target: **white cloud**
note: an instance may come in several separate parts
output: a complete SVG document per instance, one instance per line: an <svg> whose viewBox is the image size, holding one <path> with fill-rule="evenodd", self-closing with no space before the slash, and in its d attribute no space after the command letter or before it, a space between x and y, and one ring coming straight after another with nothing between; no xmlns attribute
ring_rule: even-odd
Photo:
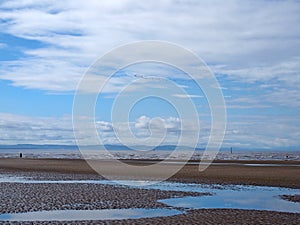
<svg viewBox="0 0 300 225"><path fill-rule="evenodd" d="M246 82L267 81L271 81L275 79L280 82L282 82L286 85L293 86L300 84L300 57L295 57L288 59L283 60L280 62L272 63L265 65L260 65L237 69L228 69L226 66L214 67L214 71L240 80L241 81Z"/></svg>
<svg viewBox="0 0 300 225"><path fill-rule="evenodd" d="M54 118L55 117L34 117L15 115L17 114L0 113L0 140L1 144L75 144L75 140L73 132L72 120L72 116L66 116ZM149 129L158 134L158 136L164 134L164 130L167 130L166 139L164 143L176 143L177 141L176 135L174 135L174 131L180 131L180 119L171 117L169 118L149 118L145 116L141 116L134 122L130 123L130 128L137 138L144 138L149 136ZM103 121L96 121L96 126L99 136L105 144L120 144L114 130L114 126L122 130L122 133L126 131L127 123L112 124L111 122ZM82 139L79 143L85 143L88 145L92 143L90 133L87 131L82 130L78 137ZM157 119L160 119L162 123L156 123ZM128 132L125 136L131 135ZM130 143L131 145L135 145L135 143ZM156 139L152 141L155 143Z"/></svg>
<svg viewBox="0 0 300 225"><path fill-rule="evenodd" d="M72 126L71 117L65 116L60 118L42 117L37 118L33 117L27 117L14 114L0 113L0 140L1 144L75 144Z"/></svg>
<svg viewBox="0 0 300 225"><path fill-rule="evenodd" d="M184 98L204 98L204 96L197 95L193 95L185 94L187 95L181 94L176 94L172 96L175 96L173 97Z"/></svg>
<svg viewBox="0 0 300 225"><path fill-rule="evenodd" d="M100 131L101 132L113 132L113 127L111 123L102 121L98 121L96 122L96 126Z"/></svg>
<svg viewBox="0 0 300 225"><path fill-rule="evenodd" d="M184 0L142 1L135 0L91 1L69 0L63 1L41 0L7 0L0 3L1 22L0 27L1 33L8 34L21 38L38 41L40 45L34 47L25 45L17 48L25 55L18 59L0 62L0 79L9 80L16 86L27 88L61 92L74 90L86 70L96 59L117 46L133 41L155 39L174 42L190 49L202 57L221 78L228 79L222 85L223 92L229 92L232 97L228 101L228 108L242 109L275 107L277 112L284 107L295 109L297 115L300 105L300 90L299 85L300 67L300 4L298 0L284 1L238 1ZM45 142L74 143L72 131L68 129L71 125L70 118L31 118L0 114L2 143L8 143L17 140L21 143L34 142ZM278 124L270 122L270 117L257 118L253 121L249 115L241 123L230 122L229 126L234 132L228 135L224 143L239 143L243 145L286 146L290 140L290 145L299 144L299 125L297 118L284 119L280 115ZM149 80L169 76L180 79L183 74L161 70L159 75L154 68L136 67L128 71L127 77L116 77L109 82L105 88L104 93L118 92L125 85L137 78L133 74L137 73L144 80L128 89L133 92L161 82L149 82ZM161 117L154 128L160 131L159 126L163 124L162 129L179 132L179 120ZM98 127L107 142L111 143L115 141L112 131L112 124L99 120ZM149 135L145 131L152 118L137 118L131 127L144 136ZM209 134L209 126L204 123L204 137L199 141L204 144ZM0 48L15 50L15 47L1 40ZM199 98L198 95L176 95L180 98L185 97ZM91 80L88 86L97 90L97 84ZM257 128L264 132L256 133ZM235 92L241 95L236 98ZM40 132L33 132L36 128Z"/></svg>
<svg viewBox="0 0 300 225"><path fill-rule="evenodd" d="M161 123L152 124L151 128L162 129L166 129L170 131L175 131L180 132L181 128L181 121L179 118L171 117L166 118L162 118L158 117L160 118L155 118L161 121ZM150 118L146 116L140 116L136 121L134 124L134 127L138 129L148 129L150 128L150 124L153 122L153 118Z"/></svg>
<svg viewBox="0 0 300 225"><path fill-rule="evenodd" d="M249 149L258 147L265 148L280 148L284 149L293 146L300 146L299 138L300 133L298 128L300 123L299 118L268 116L255 115L251 116L233 116L228 119L233 120L228 125L224 142L223 147L228 147L233 146L234 148L245 147ZM46 117L27 117L14 114L0 113L0 137L1 144L75 144L72 126L72 120L71 116L67 116L54 118ZM150 136L149 129L157 134L154 138L158 137L162 134L165 134L165 139L161 144L176 144L180 135L182 121L178 118L173 117L163 118L153 118L142 116L130 123L130 127L136 138L142 140ZM112 123L105 121L97 121L96 126L103 143L108 144L120 144L114 132ZM199 139L199 144L202 148L206 146L210 132L210 123L205 121L200 121L201 127ZM80 137L84 139L82 143L91 144L91 138L87 132L84 131ZM124 131L127 124L116 124L116 126ZM192 122L186 121L190 123L190 132L196 132ZM149 126L152 121L158 121L158 119L162 122ZM152 143L157 143L155 138ZM187 146L191 143L183 143ZM129 144L135 146L134 142ZM151 142L147 142L151 147ZM167 133L163 133L166 129ZM124 134L125 136L130 134Z"/></svg>
<svg viewBox="0 0 300 225"><path fill-rule="evenodd" d="M148 129L149 127L150 118L149 118L145 116L143 116L139 117L136 121L135 126L134 124L135 128L137 128Z"/></svg>
<svg viewBox="0 0 300 225"><path fill-rule="evenodd" d="M204 58L208 63L218 65L226 65L225 71L230 75L241 76L245 81L254 79L267 80L278 76L279 71L286 73L291 65L279 66L279 70L273 65L283 62L291 62L299 57L300 35L300 29L298 25L300 5L299 1L245 1L241 2L233 0L229 1L178 1L141 2L136 0L118 1L92 1L86 2L70 0L62 2L56 1L17 1L12 0L3 2L0 6L2 22L0 28L7 33L24 38L39 41L47 45L38 49L24 49L24 53L30 55L30 57L11 62L1 69L1 78L13 81L15 85L56 91L75 89L79 79L85 70L95 59L116 46L132 41L151 39L159 39L174 42L190 48ZM282 78L288 82L297 78L291 76ZM55 81L50 83L49 77ZM300 68L294 68L297 73ZM69 84L64 84L67 79ZM300 64L296 62L296 67Z"/></svg>
<svg viewBox="0 0 300 225"><path fill-rule="evenodd" d="M181 120L178 118L172 117L170 117L164 120L166 130L167 129L173 131L180 131L181 129ZM191 128L192 130L192 127Z"/></svg>
<svg viewBox="0 0 300 225"><path fill-rule="evenodd" d="M234 120L227 124L228 125L226 134L223 146L231 147L230 146L242 147L247 145L248 149L259 148L279 148L284 149L293 146L299 146L299 137L298 139L300 133L298 128L300 123L299 119L294 117L276 116L270 116L254 115L252 116L234 116L230 119Z"/></svg>
<svg viewBox="0 0 300 225"><path fill-rule="evenodd" d="M54 59L50 60L42 59L32 59L28 60L14 62L3 62L0 68L0 72L2 66L2 72L0 76L2 79L11 80L14 86L17 86L26 88L39 89L53 91L73 91L76 86L80 80L81 76L85 69L77 65L71 64L67 61L65 61Z"/></svg>

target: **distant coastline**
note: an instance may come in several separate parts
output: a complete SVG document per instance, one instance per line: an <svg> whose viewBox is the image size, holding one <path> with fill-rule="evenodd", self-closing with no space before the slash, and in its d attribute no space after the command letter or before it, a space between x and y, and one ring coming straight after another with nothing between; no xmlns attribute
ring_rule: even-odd
<svg viewBox="0 0 300 225"><path fill-rule="evenodd" d="M42 150L54 150L58 149L73 150L79 150L79 147L76 145L69 145L49 144L17 144L13 145L0 145L0 151L4 149L16 149L33 150L37 149ZM247 148L233 147L233 153L236 152L300 152L300 147L296 146L291 146L283 148L282 147L274 148ZM131 148L127 146L123 145L105 145L105 149L101 146L93 145L87 145L82 148L94 150L97 149L102 150L124 150L133 151L136 149L140 149L142 150L146 148L143 146L134 146ZM157 146L152 149L153 150L168 151L175 150L177 146L175 145L160 145L162 146ZM181 146L177 149L187 150L191 150L193 149L197 151L203 151L206 149L203 147L198 147L194 148L186 146ZM219 152L229 152L232 150L227 147L222 147Z"/></svg>
<svg viewBox="0 0 300 225"><path fill-rule="evenodd" d="M172 154L171 160L181 160L187 158L198 161L202 159L211 160L210 156L202 150L195 150L193 156L189 157L190 151L184 150L184 149L176 151L163 149L164 150L155 150L145 151L121 149L113 150L108 149L108 151L102 150L96 147L90 147L80 152L76 146L54 146L40 147L36 146L33 148L23 148L19 146L15 148L0 148L0 158L19 158L20 153L22 153L23 158L33 158L64 159L105 159L103 160L110 159L112 154L115 159L152 160L165 160ZM215 159L218 160L248 160L269 161L273 160L294 161L300 161L300 151L252 151L242 150L233 152L221 150L217 155ZM85 153L84 158L82 153Z"/></svg>

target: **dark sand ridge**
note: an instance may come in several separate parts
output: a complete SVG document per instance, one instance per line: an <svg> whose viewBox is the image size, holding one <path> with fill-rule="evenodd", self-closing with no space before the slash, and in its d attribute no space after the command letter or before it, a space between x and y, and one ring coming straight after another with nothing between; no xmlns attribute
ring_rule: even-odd
<svg viewBox="0 0 300 225"><path fill-rule="evenodd" d="M228 184L244 184L261 185L300 188L300 166L296 166L293 164L300 164L300 162L280 161L230 161L230 163L239 163L237 164L229 164L211 165L208 169L203 172L198 172L198 165L186 165L176 174L169 179L171 180L185 182L213 183ZM58 173L95 174L95 172L91 168L84 160L76 159L20 159L12 158L6 159L2 158L0 161L0 168L11 171L54 172ZM155 170L141 170L147 165L153 161L126 160L127 163L137 165L136 169L132 171L125 170L117 164L110 161L101 160L95 161L94 159L93 163L100 168L102 173L116 178L129 179L154 179L159 177L162 171L174 170L174 165L170 164L165 164L161 165ZM247 166L240 163L250 163L257 164L261 163L266 164L285 164L285 166ZM229 161L221 161L223 163Z"/></svg>
<svg viewBox="0 0 300 225"><path fill-rule="evenodd" d="M300 203L300 195L282 195L281 198L285 200L297 203Z"/></svg>

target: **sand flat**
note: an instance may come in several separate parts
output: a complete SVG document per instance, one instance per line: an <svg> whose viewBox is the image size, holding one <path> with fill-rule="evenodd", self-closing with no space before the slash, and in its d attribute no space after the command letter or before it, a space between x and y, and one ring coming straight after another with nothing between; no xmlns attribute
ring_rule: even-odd
<svg viewBox="0 0 300 225"><path fill-rule="evenodd" d="M300 166L294 166L300 164L300 161L274 161L270 162L260 161L234 161L230 160L228 165L221 164L219 165L211 165L208 169L203 172L199 172L197 164L186 165L176 174L169 179L170 180L185 182L214 183L263 185L272 186L276 186L296 188L300 188ZM79 174L96 174L96 172L87 164L85 160L77 159L32 159L0 158L0 169L15 171L49 172ZM101 163L101 168L106 168L103 172L115 178L134 179L150 179L159 176L159 171L161 170L172 169L172 164L161 165L157 171L149 171L149 173L141 173L138 166L147 166L149 162L154 163L157 161L131 160L126 160L126 163L135 164L138 168L134 173L130 173L127 171L121 170L115 163L108 160L94 160L93 162L100 165ZM250 163L255 164L285 164L285 166L246 166Z"/></svg>
<svg viewBox="0 0 300 225"><path fill-rule="evenodd" d="M81 183L77 184L17 183L5 183L0 183L1 191L0 197L1 209L0 214L48 210L81 210L139 208L163 208L168 207L158 200L176 197L208 195L210 193L203 193L156 190L147 190L139 188L130 188L107 185ZM222 161L213 165L203 172L199 172L197 163L186 165L175 175L168 180L173 181L213 184L243 184L248 184L296 188L300 189L300 171L299 162L283 161L266 162L258 161ZM290 213L270 211L230 209L198 209L190 210L186 209L183 214L171 216L162 216L150 218L113 220L68 221L64 222L60 221L35 221L34 224L296 224L300 224L300 213ZM15 176L25 176L51 180L62 179L103 179L100 175L95 173L84 160L76 159L31 159L1 158L0 163L0 173ZM119 171L118 165L108 160L99 160L95 163L101 163L113 177L125 179L155 179L158 173L141 174L137 173L129 174L125 171ZM138 166L146 166L157 161L141 160L127 160L126 163ZM284 164L284 166L255 166L246 166L250 164ZM0 221L0 224L29 224L32 222L11 222ZM172 169L172 163L161 165L158 169Z"/></svg>

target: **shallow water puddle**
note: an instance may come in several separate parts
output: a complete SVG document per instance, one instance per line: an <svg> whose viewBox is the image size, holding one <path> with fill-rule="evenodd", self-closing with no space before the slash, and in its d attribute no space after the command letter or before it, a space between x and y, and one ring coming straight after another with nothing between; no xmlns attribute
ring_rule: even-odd
<svg viewBox="0 0 300 225"><path fill-rule="evenodd" d="M276 211L283 212L300 213L300 203L296 203L287 201L280 198L279 195L282 195L283 193L287 194L287 192L274 190L273 191L267 190L243 190L239 191L235 190L221 190L216 192L211 196L205 196L195 197L189 196L187 197L175 198L160 200L158 201L174 207L181 207L191 209L203 209L201 208L210 209L223 208L238 209L261 210Z"/></svg>
<svg viewBox="0 0 300 225"><path fill-rule="evenodd" d="M190 196L184 197L159 200L159 202L166 204L173 207L181 207L189 209L200 209L204 208L209 209L223 208L238 209L263 210L285 212L300 213L300 203L296 203L284 200L280 198L280 195L300 195L300 189L295 189L274 187L258 186L234 185L211 185L187 183L162 182L154 185L146 186L143 188L153 189L166 190L205 193L213 193L209 196L198 196L194 197ZM142 181L127 181L128 185L137 185Z"/></svg>
<svg viewBox="0 0 300 225"><path fill-rule="evenodd" d="M174 198L162 200L158 201L174 207L181 207L189 209L211 208L209 209L219 208L246 209L261 210L300 213L300 203L289 202L280 198L279 195L300 195L300 189L296 189L272 187L258 186L234 185L212 185L189 183L168 182L166 181L154 184L152 181L117 180L35 180L31 178L0 175L0 182L23 183L50 183L60 184L69 183L83 183L109 185L114 185L118 186L129 185L125 187L135 187L147 189L155 189L169 191L197 192L200 193L212 193L211 196L188 197Z"/></svg>
<svg viewBox="0 0 300 225"><path fill-rule="evenodd" d="M163 216L171 216L180 214L184 213L182 211L171 209L151 209L135 208L130 209L114 209L92 210L66 210L44 211L40 211L23 213L5 214L0 215L0 220L5 221L69 221L92 220L115 220L130 219L147 218Z"/></svg>

